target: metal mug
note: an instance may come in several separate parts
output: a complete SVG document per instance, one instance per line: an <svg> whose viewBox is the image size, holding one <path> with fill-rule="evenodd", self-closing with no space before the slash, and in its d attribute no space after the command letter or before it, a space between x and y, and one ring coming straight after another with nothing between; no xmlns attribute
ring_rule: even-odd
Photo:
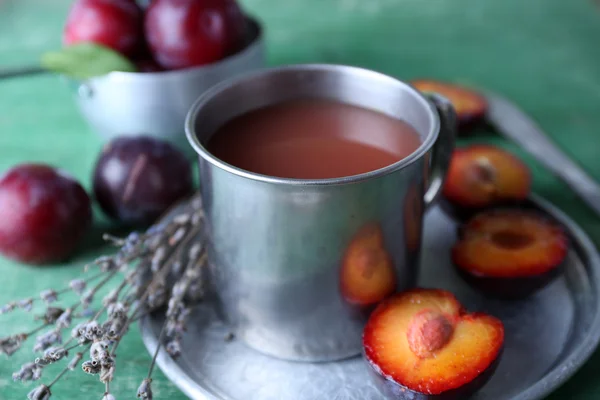
<svg viewBox="0 0 600 400"><path fill-rule="evenodd" d="M298 361L332 361L360 354L362 332L369 313L379 298L377 285L361 275L361 260L373 256L380 260L379 273L391 273L391 284L379 283L385 295L415 286L418 269L423 213L434 201L440 191L453 148L455 124L454 110L447 100L434 94L426 97L407 84L386 75L356 67L325 65L294 65L267 69L228 80L205 92L193 105L186 119L186 135L199 156L201 187L207 221L207 238L211 274L218 298L218 308L237 336L258 351L279 358ZM319 180L287 179L256 174L226 163L212 155L203 145L220 126L235 116L266 106L306 97L329 99L375 110L407 122L415 128L422 140L420 147L409 156L382 169L354 176ZM361 291L368 293L372 303L360 297Z"/></svg>

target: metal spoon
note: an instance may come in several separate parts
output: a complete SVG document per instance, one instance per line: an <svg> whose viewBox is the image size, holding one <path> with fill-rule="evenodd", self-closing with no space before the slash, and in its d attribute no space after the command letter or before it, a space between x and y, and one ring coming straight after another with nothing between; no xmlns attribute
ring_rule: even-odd
<svg viewBox="0 0 600 400"><path fill-rule="evenodd" d="M25 66L23 67L18 67L12 68L0 69L0 79L9 78L13 78L25 76L32 75L40 74L50 72L45 69L39 66Z"/></svg>
<svg viewBox="0 0 600 400"><path fill-rule="evenodd" d="M566 183L596 214L600 216L600 185L578 165L559 149L548 137L534 121L514 104L498 94L486 92L485 94L489 108L487 117L489 122L504 136L510 139L527 151L549 170Z"/></svg>

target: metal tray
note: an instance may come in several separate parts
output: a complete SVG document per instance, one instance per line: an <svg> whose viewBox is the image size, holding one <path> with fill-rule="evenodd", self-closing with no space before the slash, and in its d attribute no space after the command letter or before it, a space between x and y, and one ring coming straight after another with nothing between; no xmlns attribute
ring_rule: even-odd
<svg viewBox="0 0 600 400"><path fill-rule="evenodd" d="M572 242L564 273L551 284L528 299L517 301L490 300L468 287L456 274L449 260L449 250L455 239L457 224L438 208L433 209L426 215L420 286L445 288L453 291L468 309L488 312L502 319L506 329L505 347L499 366L490 381L471 398L479 400L530 400L543 398L565 381L587 360L598 344L600 336L600 306L598 301L600 282L600 258L592 242L576 224L552 205L538 198L532 198L531 206L546 212L562 223L569 233ZM376 386L363 359L359 357L338 362L309 364L281 361L258 353L236 340L226 342L227 328L214 316L209 304L196 309L189 324L190 329L183 343L182 356L175 361L160 351L157 363L170 380L192 399L205 400L378 400L384 397ZM150 352L154 352L162 321L160 315L145 317L141 324L143 341Z"/></svg>

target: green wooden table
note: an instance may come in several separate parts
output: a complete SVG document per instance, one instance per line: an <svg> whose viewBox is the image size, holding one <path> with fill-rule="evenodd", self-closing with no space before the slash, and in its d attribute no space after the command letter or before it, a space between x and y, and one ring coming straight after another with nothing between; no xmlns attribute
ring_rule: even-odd
<svg viewBox="0 0 600 400"><path fill-rule="evenodd" d="M600 180L600 15L600 6L589 0L307 0L244 0L245 8L261 18L266 25L269 63L324 62L351 64L371 68L405 79L433 77L478 85L507 95L535 117L558 144L596 178ZM67 169L89 188L91 171L101 143L79 115L67 88L57 76L39 76L0 81L0 171L25 160L45 162ZM60 33L70 0L0 0L0 68L35 63L40 52L60 46ZM92 238L81 253L68 264L42 268L28 267L0 259L0 303L33 294L48 287L60 287L77 273L82 264L108 249ZM534 190L566 211L599 243L600 239L600 218L589 211L566 187L513 145L498 138L486 137L479 140L492 141L515 151L530 165L534 174ZM150 360L135 329L120 347L118 378L112 386L117 399L132 398ZM600 399L600 380L596 379L600 365L599 351L579 373L549 399ZM57 384L53 398L65 399L101 398L102 387L95 377L76 372ZM11 383L9 375L32 356L28 349L14 358L0 361L0 400L24 399L30 387ZM18 332L32 326L29 317L18 312L0 318L1 331ZM155 386L156 398L176 400L186 398L158 372ZM111 227L109 222L96 210L95 237Z"/></svg>

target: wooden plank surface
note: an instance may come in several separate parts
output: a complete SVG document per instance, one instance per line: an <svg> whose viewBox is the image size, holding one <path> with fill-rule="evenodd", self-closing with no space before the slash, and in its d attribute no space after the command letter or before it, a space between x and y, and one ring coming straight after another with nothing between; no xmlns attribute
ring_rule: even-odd
<svg viewBox="0 0 600 400"><path fill-rule="evenodd" d="M325 62L357 65L381 71L403 79L426 77L448 79L497 91L511 98L537 119L553 140L600 181L600 7L589 0L313 0L244 0L245 8L265 23L269 61L271 65L306 62ZM25 78L0 81L0 171L25 160L46 162L67 169L89 188L93 163L102 144L79 115L68 88L60 78L51 74ZM61 29L70 0L0 0L0 68L35 64L40 53L60 46ZM86 250L69 264L45 269L25 267L0 259L0 275L4 277L0 303L34 293L49 286L61 286L76 273L78 267L104 250L91 242ZM523 157L533 170L535 191L565 210L591 234L596 243L600 243L600 219L592 213L562 184L516 147L499 138L486 136L482 140L505 146ZM132 398L150 360L138 336L131 333L120 349L118 378L113 386L117 399ZM600 362L600 353L589 364L550 399L600 399L600 382L596 377ZM60 399L101 398L102 388L94 376L72 376L56 385L54 397ZM0 399L23 399L28 388L10 382L10 374L31 356L27 351L0 364ZM177 400L185 398L159 373L156 380L156 398ZM0 318L2 326L16 332L29 326L27 316L16 313ZM99 233L109 227L108 222L96 211L95 230Z"/></svg>

